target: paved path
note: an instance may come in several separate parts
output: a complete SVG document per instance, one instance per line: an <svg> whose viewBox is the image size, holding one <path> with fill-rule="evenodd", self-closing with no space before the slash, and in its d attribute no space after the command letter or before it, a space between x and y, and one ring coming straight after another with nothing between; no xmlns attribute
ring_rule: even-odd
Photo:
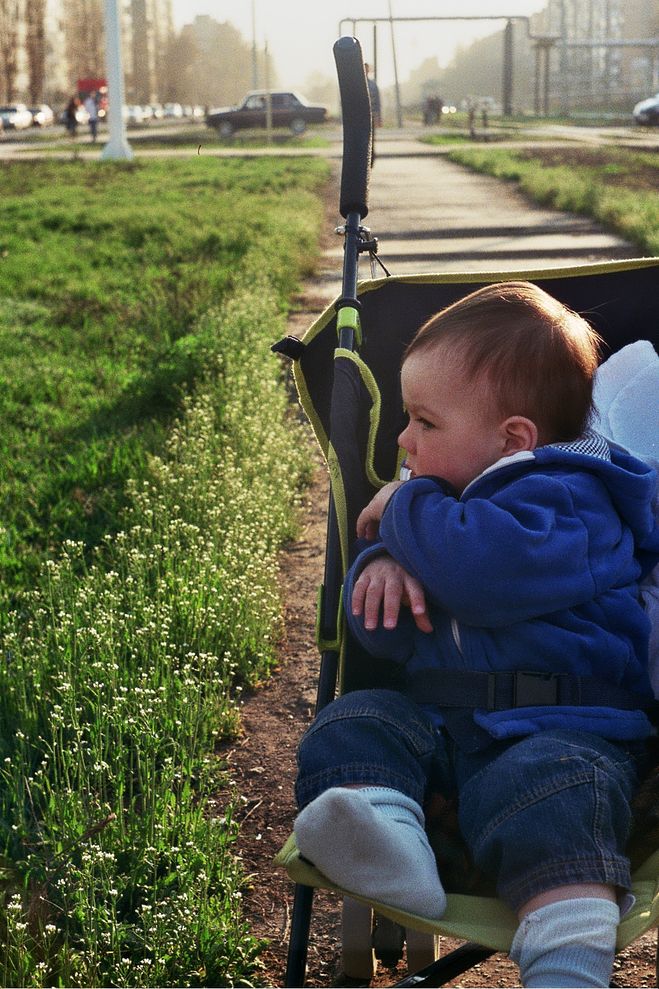
<svg viewBox="0 0 659 989"><path fill-rule="evenodd" d="M392 275L430 272L491 271L557 267L638 256L639 249L586 218L544 208L528 201L513 185L469 170L450 161L444 153L429 153L427 147L412 141L378 139L376 160L371 175L368 215L364 222L379 241L379 254ZM343 250L339 237L325 253L318 282L319 293L325 298L334 297L340 287ZM370 277L368 261L360 261L360 277Z"/></svg>

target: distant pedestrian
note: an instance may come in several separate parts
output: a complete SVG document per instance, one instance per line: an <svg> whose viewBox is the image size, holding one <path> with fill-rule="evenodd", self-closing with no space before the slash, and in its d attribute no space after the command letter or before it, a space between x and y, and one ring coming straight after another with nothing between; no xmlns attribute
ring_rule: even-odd
<svg viewBox="0 0 659 989"><path fill-rule="evenodd" d="M365 63L364 66L367 82L370 100L373 124L376 127L381 125L381 105L379 89L376 80L370 76L370 67L368 63Z"/></svg>
<svg viewBox="0 0 659 989"><path fill-rule="evenodd" d="M381 105L379 89L376 80L370 76L370 67L368 63L364 63L364 67L368 89L371 108L371 115L373 130L381 125ZM374 134L372 134L371 151L371 159L370 164L372 168L375 160L375 143Z"/></svg>
<svg viewBox="0 0 659 989"><path fill-rule="evenodd" d="M476 120L476 107L471 103L468 108L468 121L469 135L471 139L476 139L475 118Z"/></svg>
<svg viewBox="0 0 659 989"><path fill-rule="evenodd" d="M78 119L77 118L77 112L80 105L80 101L77 96L72 96L68 102L64 112L64 125L70 137L75 138L77 134Z"/></svg>
<svg viewBox="0 0 659 989"><path fill-rule="evenodd" d="M84 101L84 107L88 114L89 115L88 122L90 133L92 140L95 143L97 139L98 121L99 123L98 105L96 97L96 93L90 93Z"/></svg>
<svg viewBox="0 0 659 989"><path fill-rule="evenodd" d="M437 96L428 96L424 102L423 121L425 125L436 125L440 123L444 105L442 99Z"/></svg>

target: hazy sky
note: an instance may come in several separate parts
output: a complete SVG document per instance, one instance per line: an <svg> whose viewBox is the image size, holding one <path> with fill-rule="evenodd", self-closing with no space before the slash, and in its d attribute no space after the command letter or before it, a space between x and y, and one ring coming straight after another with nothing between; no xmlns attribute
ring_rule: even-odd
<svg viewBox="0 0 659 989"><path fill-rule="evenodd" d="M253 11L257 44L261 47L266 40L282 86L303 89L305 80L314 70L333 78L335 74L332 46L339 34L352 34L352 24L346 21L339 31L341 19L356 17L389 17L389 0L173 0L174 21L177 29L190 22L199 14L209 14L219 22L230 21L248 42L252 41ZM477 22L400 23L395 25L396 57L399 77L401 81L427 57L437 56L441 64L446 64L457 46L503 27L504 21L489 20ZM547 0L463 0L458 4L453 0L391 0L392 16L429 16L518 14L527 15L545 8ZM385 86L393 83L393 66L391 36L388 23L377 25L378 81ZM371 24L361 23L356 29L366 60L373 61L373 29Z"/></svg>

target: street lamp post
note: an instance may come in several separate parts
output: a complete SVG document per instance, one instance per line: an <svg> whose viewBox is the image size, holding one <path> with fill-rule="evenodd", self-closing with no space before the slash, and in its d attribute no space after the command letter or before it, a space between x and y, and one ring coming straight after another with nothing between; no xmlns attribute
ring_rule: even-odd
<svg viewBox="0 0 659 989"><path fill-rule="evenodd" d="M122 159L129 160L133 158L133 153L127 140L123 115L124 95L124 86L122 62L120 10L120 0L105 0L106 57L108 86L108 115L109 139L102 152L101 159Z"/></svg>
<svg viewBox="0 0 659 989"><path fill-rule="evenodd" d="M252 89L256 90L258 87L258 69L257 52L256 29L256 23L255 0L251 0L251 14L252 36Z"/></svg>
<svg viewBox="0 0 659 989"><path fill-rule="evenodd" d="M394 80L396 99L397 123L398 127L402 128L403 124L401 102L397 65L396 50L394 32L394 17L393 17L391 0L388 0L389 18L394 76Z"/></svg>

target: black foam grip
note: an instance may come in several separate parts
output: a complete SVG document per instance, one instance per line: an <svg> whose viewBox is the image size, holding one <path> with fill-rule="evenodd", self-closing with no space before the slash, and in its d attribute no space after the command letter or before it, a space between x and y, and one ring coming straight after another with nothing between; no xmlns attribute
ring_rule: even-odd
<svg viewBox="0 0 659 989"><path fill-rule="evenodd" d="M372 149L372 123L371 106L360 42L352 37L341 37L335 43L333 49L337 70L341 101L343 125L343 154L340 199L340 213L345 218L352 212L358 212L362 218L368 214L368 188Z"/></svg>

